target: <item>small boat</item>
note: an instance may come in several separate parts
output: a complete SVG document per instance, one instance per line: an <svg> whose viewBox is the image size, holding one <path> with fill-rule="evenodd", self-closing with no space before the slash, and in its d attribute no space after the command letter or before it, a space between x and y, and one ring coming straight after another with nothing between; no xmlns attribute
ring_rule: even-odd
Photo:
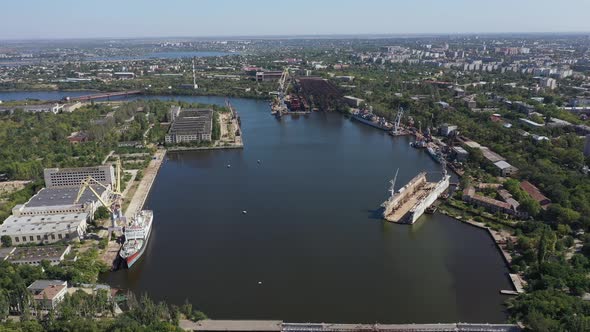
<svg viewBox="0 0 590 332"><path fill-rule="evenodd" d="M434 204L425 209L425 213L429 214L433 214L437 211L438 207L438 206Z"/></svg>

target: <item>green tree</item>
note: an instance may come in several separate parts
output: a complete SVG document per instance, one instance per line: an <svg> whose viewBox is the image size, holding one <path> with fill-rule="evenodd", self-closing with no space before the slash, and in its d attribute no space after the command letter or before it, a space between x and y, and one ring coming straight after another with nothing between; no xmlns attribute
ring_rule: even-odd
<svg viewBox="0 0 590 332"><path fill-rule="evenodd" d="M12 245L12 239L11 237L7 235L3 235L2 237L1 235L0 242L1 242L3 247L11 247Z"/></svg>
<svg viewBox="0 0 590 332"><path fill-rule="evenodd" d="M102 206L99 206L95 212L94 217L95 220L101 220L110 218L110 214L109 210L105 207L101 205Z"/></svg>

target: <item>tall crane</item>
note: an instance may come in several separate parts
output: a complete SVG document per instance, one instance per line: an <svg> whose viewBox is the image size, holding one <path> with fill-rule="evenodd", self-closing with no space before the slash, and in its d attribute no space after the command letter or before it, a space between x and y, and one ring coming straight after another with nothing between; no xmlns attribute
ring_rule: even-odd
<svg viewBox="0 0 590 332"><path fill-rule="evenodd" d="M81 184L77 195L74 204L78 204L82 196L86 190L89 190L111 214L112 218L113 228L117 228L117 220L122 219L122 213L121 209L122 205L121 180L122 168L120 159L117 159L115 166L115 188L110 188L95 179L91 176L88 176ZM106 200L92 187L93 185L103 187L109 194Z"/></svg>
<svg viewBox="0 0 590 332"><path fill-rule="evenodd" d="M393 133L395 135L399 135L400 131L400 124L404 113L404 109L401 107L400 107L395 119Z"/></svg>
<svg viewBox="0 0 590 332"><path fill-rule="evenodd" d="M273 111L274 114L280 117L283 112L287 111L287 107L285 101L285 96L288 88L289 82L288 84L289 73L288 68L285 68L279 80L279 84L278 95L277 99L275 99L275 103Z"/></svg>

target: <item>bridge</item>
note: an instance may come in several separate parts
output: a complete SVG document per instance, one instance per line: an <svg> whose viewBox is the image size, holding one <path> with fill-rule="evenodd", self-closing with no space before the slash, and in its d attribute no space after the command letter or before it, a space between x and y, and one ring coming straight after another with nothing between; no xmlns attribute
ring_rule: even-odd
<svg viewBox="0 0 590 332"><path fill-rule="evenodd" d="M130 91L111 92L105 93L100 93L69 98L69 100L74 101L87 101L91 100L108 98L115 97L134 95L140 94L143 92L140 90L132 90Z"/></svg>

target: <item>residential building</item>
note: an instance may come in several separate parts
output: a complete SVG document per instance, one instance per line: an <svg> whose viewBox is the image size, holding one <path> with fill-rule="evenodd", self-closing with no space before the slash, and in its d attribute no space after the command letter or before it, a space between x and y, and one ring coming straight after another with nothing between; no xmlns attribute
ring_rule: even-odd
<svg viewBox="0 0 590 332"><path fill-rule="evenodd" d="M83 132L74 132L69 136L67 137L68 141L73 144L77 144L81 143L86 142L89 140L89 135Z"/></svg>
<svg viewBox="0 0 590 332"><path fill-rule="evenodd" d="M584 150L584 156L586 157L590 157L590 134L587 134L586 136Z"/></svg>
<svg viewBox="0 0 590 332"><path fill-rule="evenodd" d="M209 109L188 109L180 111L178 116L173 123L168 133L165 138L165 142L170 144L189 142L212 141L213 110Z"/></svg>
<svg viewBox="0 0 590 332"><path fill-rule="evenodd" d="M44 310L51 310L55 308L64 298L67 293L67 282L59 280L37 280L26 288L32 293L34 301L35 301L39 309Z"/></svg>
<svg viewBox="0 0 590 332"><path fill-rule="evenodd" d="M543 77L542 79L541 77L540 83L541 87L546 88L544 89L554 90L557 86L557 81L553 78Z"/></svg>

